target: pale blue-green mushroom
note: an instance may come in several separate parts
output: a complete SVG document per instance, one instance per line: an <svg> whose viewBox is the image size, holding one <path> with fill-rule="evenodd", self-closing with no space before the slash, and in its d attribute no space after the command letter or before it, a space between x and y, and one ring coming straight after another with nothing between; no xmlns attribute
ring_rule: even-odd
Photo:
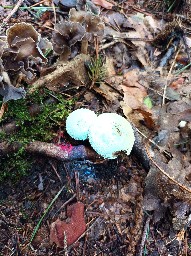
<svg viewBox="0 0 191 256"><path fill-rule="evenodd" d="M86 140L88 135L89 129L89 127L95 123L96 123L95 119L97 119L97 115L92 111L88 109L82 108L80 109L78 109L69 114L69 115L66 120L66 130L69 135L73 138L77 140Z"/></svg>
<svg viewBox="0 0 191 256"><path fill-rule="evenodd" d="M89 141L93 149L99 154L103 157L107 159L114 159L118 157L115 153L122 151L126 153L128 155L130 154L134 144L135 140L134 132L132 127L130 123L126 119L119 115L115 113L104 113L100 115L99 115L93 124L90 126L88 135Z"/></svg>

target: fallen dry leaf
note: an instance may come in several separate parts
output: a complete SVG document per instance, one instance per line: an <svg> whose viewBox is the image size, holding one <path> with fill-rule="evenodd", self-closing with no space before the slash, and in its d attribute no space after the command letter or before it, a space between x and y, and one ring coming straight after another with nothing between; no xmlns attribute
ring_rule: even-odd
<svg viewBox="0 0 191 256"><path fill-rule="evenodd" d="M152 118L152 114L149 112L141 109L137 109L138 112L141 113L144 119L144 123L147 128L151 130L154 130L155 126L155 123L153 119Z"/></svg>
<svg viewBox="0 0 191 256"><path fill-rule="evenodd" d="M151 17L147 18L147 15L146 17L142 14L138 14L131 16L128 20L131 25L134 29L135 30L132 30L127 33L127 37L132 38L140 38L143 40L133 40L132 43L137 47L137 51L136 49L135 54L137 58L141 63L144 67L147 67L149 62L149 58L148 53L145 47L146 47L146 41L153 38L152 34L150 30L154 23L154 21ZM151 30L156 30L156 24L153 29Z"/></svg>
<svg viewBox="0 0 191 256"><path fill-rule="evenodd" d="M56 243L57 246L62 248L65 244L65 240L68 246L72 244L85 232L86 228L86 224L84 218L84 204L80 202L79 202L67 207L67 215L70 219L70 222L62 221L59 219L52 223L50 227L50 243Z"/></svg>
<svg viewBox="0 0 191 256"><path fill-rule="evenodd" d="M107 1L103 0L92 0L93 3L102 7L106 9L113 9L111 8L115 5Z"/></svg>
<svg viewBox="0 0 191 256"><path fill-rule="evenodd" d="M134 109L138 109L142 107L144 98L147 96L147 92L145 88L138 82L138 73L135 69L128 72L124 75L124 78L121 85L120 86L124 93L123 105L122 108L126 108L127 105L128 107L129 108Z"/></svg>
<svg viewBox="0 0 191 256"><path fill-rule="evenodd" d="M176 90L182 87L184 83L185 79L186 78L181 77L177 79L172 82L169 86L171 88L175 90Z"/></svg>

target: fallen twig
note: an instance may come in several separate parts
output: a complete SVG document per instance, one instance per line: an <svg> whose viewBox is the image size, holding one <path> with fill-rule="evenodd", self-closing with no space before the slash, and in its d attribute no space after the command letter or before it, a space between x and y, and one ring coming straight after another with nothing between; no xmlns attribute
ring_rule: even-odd
<svg viewBox="0 0 191 256"><path fill-rule="evenodd" d="M5 142L1 142L0 145L0 157L5 156L10 153L18 152L17 151L24 146L24 147L27 153L38 154L64 161L68 161L80 159L85 159L94 160L99 158L99 155L94 151L82 145L76 146L71 146L70 148L64 147L61 146L63 145L56 145L52 143L41 142L39 141L35 141L23 146L21 143L17 142L9 143Z"/></svg>
<svg viewBox="0 0 191 256"><path fill-rule="evenodd" d="M10 13L3 21L3 23L7 23L9 20L14 14L15 12L16 14L16 12L19 8L23 2L25 0L19 0L13 9Z"/></svg>

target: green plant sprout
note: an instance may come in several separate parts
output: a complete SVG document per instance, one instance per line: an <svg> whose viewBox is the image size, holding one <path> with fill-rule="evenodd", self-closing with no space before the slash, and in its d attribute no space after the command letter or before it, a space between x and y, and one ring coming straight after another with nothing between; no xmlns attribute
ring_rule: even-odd
<svg viewBox="0 0 191 256"><path fill-rule="evenodd" d="M95 84L99 84L100 82L104 80L106 73L106 71L104 67L102 58L99 56L95 58L91 58L91 60L87 63L86 64L87 68L88 66L88 74L91 80L93 85Z"/></svg>
<svg viewBox="0 0 191 256"><path fill-rule="evenodd" d="M31 236L29 243L30 244L33 240L35 236L38 231L41 224L44 218L50 209L61 193L65 187L64 185L58 192L51 202L50 203L42 216L37 224L37 225L34 229Z"/></svg>

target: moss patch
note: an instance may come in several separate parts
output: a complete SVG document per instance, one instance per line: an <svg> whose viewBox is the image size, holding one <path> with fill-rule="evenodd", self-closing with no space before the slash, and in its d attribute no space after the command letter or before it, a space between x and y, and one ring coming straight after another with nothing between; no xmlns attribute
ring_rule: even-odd
<svg viewBox="0 0 191 256"><path fill-rule="evenodd" d="M60 94L58 95L54 94L48 90L40 90L27 97L28 98L8 102L8 111L5 113L1 122L2 125L8 122L15 121L18 127L18 131L7 135L3 132L0 133L0 141L16 142L14 141L20 142L24 145L32 141L38 140L39 141L49 142L52 140L59 128L63 126L64 122L70 111L74 103L74 100L65 100ZM0 178L0 182L6 178L17 180L22 176L26 174L27 169L29 169L31 162L25 152L24 147L16 153L12 155L0 160L1 167Z"/></svg>

